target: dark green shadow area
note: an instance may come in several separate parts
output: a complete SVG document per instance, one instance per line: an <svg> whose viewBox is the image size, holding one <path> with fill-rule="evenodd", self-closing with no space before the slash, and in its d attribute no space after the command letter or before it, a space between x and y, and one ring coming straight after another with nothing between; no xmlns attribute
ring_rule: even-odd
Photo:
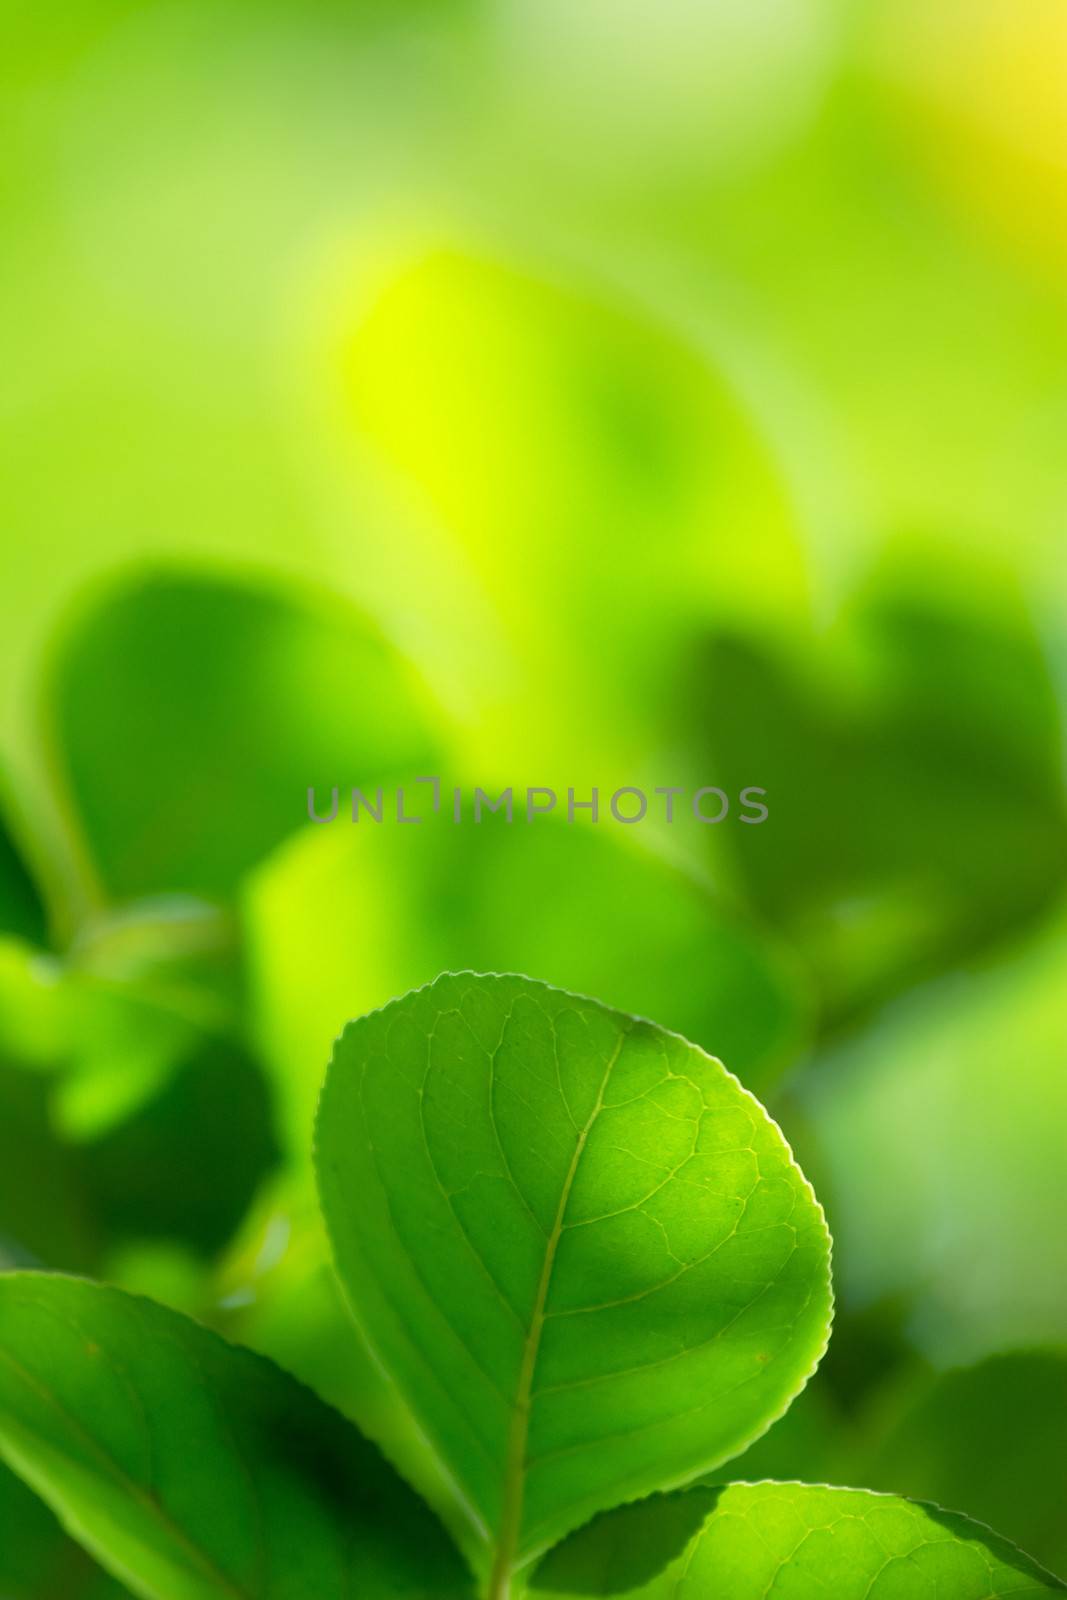
<svg viewBox="0 0 1067 1600"><path fill-rule="evenodd" d="M725 1486L692 1488L667 1495L655 1495L622 1509L602 1514L560 1544L541 1561L530 1582L530 1592L605 1596L622 1593L648 1583L681 1554L715 1508Z"/></svg>

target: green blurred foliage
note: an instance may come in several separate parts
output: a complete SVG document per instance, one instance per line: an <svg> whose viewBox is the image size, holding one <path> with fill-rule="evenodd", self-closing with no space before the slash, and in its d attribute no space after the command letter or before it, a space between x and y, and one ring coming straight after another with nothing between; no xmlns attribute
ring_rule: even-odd
<svg viewBox="0 0 1067 1600"><path fill-rule="evenodd" d="M753 1482L765 1480L840 1483L854 1482L852 1437L849 1420L835 1400L828 1386L817 1373L782 1418L772 1424L768 1431L745 1452L701 1481L711 1484L736 1481Z"/></svg>
<svg viewBox="0 0 1067 1600"><path fill-rule="evenodd" d="M104 1285L45 1273L14 1273L0 1279L5 1351L0 1373L6 1454L47 1503L110 1568L143 1596L230 1599L237 1595L436 1595L454 1600L471 1593L469 1574L440 1524L359 1433L290 1375L171 1310ZM86 1347L94 1357L86 1384Z"/></svg>
<svg viewBox="0 0 1067 1600"><path fill-rule="evenodd" d="M837 638L783 648L750 636L720 635L702 652L689 698L706 735L711 767L728 790L759 780L778 801L774 826L726 835L752 903L806 954L815 971L826 1028L839 1026L893 995L1018 933L1061 899L1067 872L1067 819L1061 773L1060 721L1053 683L1032 626L1001 596L966 595L966 571L929 569L879 576L835 631Z"/></svg>
<svg viewBox="0 0 1067 1600"><path fill-rule="evenodd" d="M88 1270L96 1261L99 1238L86 1196L76 1153L56 1135L50 1114L49 1086L39 1074L5 1064L0 1067L0 1254L0 1268L44 1262L65 1270Z"/></svg>
<svg viewBox="0 0 1067 1600"><path fill-rule="evenodd" d="M157 1237L179 1240L207 1256L219 1250L231 1238L275 1152L269 1105L262 1078L251 1060L233 1048L207 1041L182 1061L165 1088L146 1108L82 1150L82 1164L98 1215L112 1239L151 1239Z"/></svg>
<svg viewBox="0 0 1067 1600"><path fill-rule="evenodd" d="M1064 1210L1064 557L1064 14L1058 0L863 0L690 0L290 6L84 0L7 19L0 184L10 240L0 270L7 406L0 444L7 538L0 595L0 1249L3 1259L105 1273L232 1330L321 1381L403 1456L403 1421L336 1304L307 1195L307 1131L330 1042L347 1018L448 967L517 969L642 1013L699 1041L778 1107L831 1214L842 1306L830 1362L796 1409L752 1450L753 1469L855 1476L926 1359L940 1368L1066 1337ZM305 790L386 786L432 772L464 786L760 785L768 789L768 824L704 826L306 826ZM1049 1473L1037 1420L1055 1384L1037 1358L1019 1355L1009 1390L1034 1444L1010 1455L1022 1502ZM977 1379L945 1382L967 1441L1002 1412ZM948 1499L973 1487L942 1462Z"/></svg>
<svg viewBox="0 0 1067 1600"><path fill-rule="evenodd" d="M914 1600L934 1600L947 1595L993 1600L998 1596L1029 1600L1063 1591L1065 1586L1010 1543L979 1523L937 1507L861 1490L795 1483L763 1483L691 1488L622 1507L592 1521L547 1555L532 1577L531 1592L571 1597L608 1596L628 1592L641 1600L663 1600L683 1590L727 1593L735 1600L761 1600L776 1591L802 1596L831 1593L840 1600L861 1600L880 1591ZM637 1573L641 1587L630 1587L629 1573Z"/></svg>
<svg viewBox="0 0 1067 1600"><path fill-rule="evenodd" d="M284 1103L292 1108L293 1153L305 1151L323 1069L340 1018L370 1010L447 970L534 973L661 1023L715 1053L757 1093L765 1093L805 1042L805 1002L799 978L789 960L717 899L705 884L612 824L507 821L503 812L458 826L451 824L445 792L445 815L408 829L362 820L310 832L253 878L246 906L250 972L263 1056L274 1068Z"/></svg>
<svg viewBox="0 0 1067 1600"><path fill-rule="evenodd" d="M121 1600L129 1592L97 1566L80 1546L64 1532L52 1512L6 1467L0 1464L0 1526L4 1531L0 1546L0 1592L6 1600L106 1600Z"/></svg>
<svg viewBox="0 0 1067 1600"><path fill-rule="evenodd" d="M44 909L31 876L0 815L0 934L39 943L44 941L46 921Z"/></svg>
<svg viewBox="0 0 1067 1600"><path fill-rule="evenodd" d="M208 1312L223 1335L268 1356L303 1380L372 1439L404 1477L419 1488L461 1549L472 1555L469 1521L456 1500L454 1481L373 1352L356 1329L334 1273L330 1251L313 1199L288 1208L276 1210L277 1195L268 1194L259 1215L253 1217L214 1281L218 1301ZM156 1293L163 1286L158 1270L152 1280Z"/></svg>
<svg viewBox="0 0 1067 1600"><path fill-rule="evenodd" d="M1067 1323L1067 1246L1059 1221L1067 1204L1067 1171L1063 1142L1067 1118L1067 1077L1064 1073L1064 935L1060 925L995 968L980 968L910 996L849 1045L825 1056L799 1089L821 1157L815 1175L834 1232L837 1286L846 1307L904 1300L909 1340L939 1365L957 1365L1011 1346L1060 1341Z"/></svg>
<svg viewBox="0 0 1067 1600"><path fill-rule="evenodd" d="M1067 1411L1067 1354L1063 1350L1032 1350L996 1355L975 1366L923 1377L907 1386L896 1385L874 1411L854 1482L954 1507L996 1528L1061 1577L1067 1570L1067 1528L1064 1517L1067 1465L1063 1444L1063 1424Z"/></svg>
<svg viewBox="0 0 1067 1600"><path fill-rule="evenodd" d="M391 774L430 758L432 746L422 727L417 691L381 641L334 605L315 608L295 595L264 591L191 574L140 577L95 608L64 637L52 687L55 756L106 892L119 898L175 892L224 897L232 893L243 872L297 825L301 815L293 801L310 786L329 787L342 767L357 780Z"/></svg>

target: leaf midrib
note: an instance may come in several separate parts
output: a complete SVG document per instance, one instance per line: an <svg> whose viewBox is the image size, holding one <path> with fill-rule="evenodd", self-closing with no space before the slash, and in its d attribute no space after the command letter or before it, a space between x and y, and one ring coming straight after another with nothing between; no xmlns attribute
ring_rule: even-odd
<svg viewBox="0 0 1067 1600"><path fill-rule="evenodd" d="M605 1068L593 1108L578 1135L561 1191L551 1231L547 1237L544 1258L522 1354L506 1448L501 1515L488 1591L489 1600L508 1600L520 1532L525 1484L525 1472L533 1380L544 1325L546 1304L570 1195L586 1143L603 1106L608 1083L630 1029L625 1027L620 1033Z"/></svg>

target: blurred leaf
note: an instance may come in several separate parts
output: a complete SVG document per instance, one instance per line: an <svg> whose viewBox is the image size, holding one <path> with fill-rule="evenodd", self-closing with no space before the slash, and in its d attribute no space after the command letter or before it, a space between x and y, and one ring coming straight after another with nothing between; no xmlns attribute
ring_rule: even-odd
<svg viewBox="0 0 1067 1600"><path fill-rule="evenodd" d="M673 1033L528 979L453 974L350 1025L335 1047L317 1122L316 1164L339 1275L357 1321L454 1477L498 1589L512 1571L595 1510L709 1468L757 1434L802 1386L824 1349L830 1317L829 1241L820 1211L776 1126L719 1063Z"/></svg>
<svg viewBox="0 0 1067 1600"><path fill-rule="evenodd" d="M69 1032L63 969L60 961L21 941L0 938L0 1056L30 1067L51 1068L61 1061L68 1048Z"/></svg>
<svg viewBox="0 0 1067 1600"><path fill-rule="evenodd" d="M127 1110L108 1098L99 1107L107 1131L87 1138L88 1127L74 1137L59 1115L70 1074L44 1075L15 1066L0 1066L0 1257L63 1269L87 1270L98 1261L100 1251L125 1241L168 1240L206 1256L218 1251L232 1235L276 1157L269 1095L258 1066L232 1042L203 1036L190 1042L167 1070L158 1093ZM113 1096L123 1085L108 1074L80 1079L83 1095Z"/></svg>
<svg viewBox="0 0 1067 1600"><path fill-rule="evenodd" d="M850 1309L893 1300L907 1304L909 1338L938 1366L966 1363L1005 1348L1067 1340L1067 1236L1059 1221L1067 1212L1067 1182L1063 1130L1067 1125L1067 999L1063 984L1067 938L1062 926L993 968L978 968L900 1001L871 1032L821 1059L798 1086L820 1149L820 1181L834 1230L836 1278L840 1297Z"/></svg>
<svg viewBox="0 0 1067 1600"><path fill-rule="evenodd" d="M163 1237L151 1239L137 1238L109 1243L102 1277L129 1293L143 1296L201 1321L210 1322L210 1311L214 1308L212 1263L206 1263L191 1245Z"/></svg>
<svg viewBox="0 0 1067 1600"><path fill-rule="evenodd" d="M119 1243L161 1238L210 1255L229 1239L276 1155L268 1084L237 1038L235 955L232 930L220 942L218 914L204 908L138 907L88 927L64 962L0 940L0 1106L0 1237L7 1255L57 1268L88 1270Z"/></svg>
<svg viewBox="0 0 1067 1600"><path fill-rule="evenodd" d="M240 979L235 930L225 912L195 901L166 900L130 905L115 913L96 917L82 928L65 964L62 999L65 1011L66 1037L63 1063L67 1070L57 1084L55 1118L64 1135L81 1143L100 1137L156 1099L184 1059L197 1050L204 1035L236 1037L240 1031Z"/></svg>
<svg viewBox="0 0 1067 1600"><path fill-rule="evenodd" d="M502 972L537 971L576 993L595 993L622 1010L654 1018L717 1055L748 1086L765 1095L805 1042L807 1008L798 977L770 943L728 910L707 888L609 822L591 826L541 821L529 827L486 813L481 824L455 827L444 815L407 829L344 821L309 833L269 863L251 884L246 906L256 1034L290 1112L291 1141L299 1154L306 1146L326 1058L341 1023L453 967Z"/></svg>
<svg viewBox="0 0 1067 1600"><path fill-rule="evenodd" d="M123 988L204 1026L218 1026L234 1021L239 1013L240 985L236 927L228 914L219 908L187 897L171 897L128 905L83 924L70 954L70 965L82 977Z"/></svg>
<svg viewBox="0 0 1067 1600"><path fill-rule="evenodd" d="M58 1131L72 1142L89 1142L138 1114L158 1097L186 1055L196 1047L197 1035L187 1022L120 987L73 979L65 995L70 1021L70 1033L65 1071L55 1084L55 1120Z"/></svg>
<svg viewBox="0 0 1067 1600"><path fill-rule="evenodd" d="M49 1079L36 1072L0 1063L0 1269L14 1265L43 1265L70 1270L88 1270L96 1260L100 1242L97 1224L77 1157L57 1136L51 1116L51 1087Z"/></svg>
<svg viewBox="0 0 1067 1600"><path fill-rule="evenodd" d="M698 1539L722 1496L723 1488L699 1485L680 1493L654 1494L641 1501L601 1515L562 1542L534 1570L529 1586L529 1593L602 1594L638 1591L643 1586L656 1584L668 1567Z"/></svg>
<svg viewBox="0 0 1067 1600"><path fill-rule="evenodd" d="M366 243L335 264L339 304L325 335L332 352L331 388L339 394L338 436L349 449L341 470L384 481L383 494L404 534L388 582L429 634L451 625L437 652L456 654L456 631L477 641L464 664L466 692L491 718L492 751L502 761L560 750L572 764L592 747L599 757L647 750L649 712L658 716L689 632L710 616L790 615L808 584L792 505L775 452L754 421L748 399L720 370L672 299L654 308L597 273L565 272L554 253L529 261L495 258L475 242L432 234L420 242L390 243L368 264Z"/></svg>
<svg viewBox="0 0 1067 1600"><path fill-rule="evenodd" d="M1054 1571L1067 1574L1067 1451L1064 1444L1067 1413L1067 1352L1034 1350L997 1356L972 1367L925 1379L910 1396L895 1389L889 1398L888 1427L862 1465L863 1481L875 1487L955 1506L1001 1530Z"/></svg>
<svg viewBox="0 0 1067 1600"><path fill-rule="evenodd" d="M602 1516L550 1553L535 1573L530 1592L567 1596L604 1596L628 1592L645 1600L686 1600L713 1595L736 1600L764 1600L771 1594L797 1600L958 1600L1035 1597L1063 1591L1064 1585L986 1527L938 1508L861 1490L769 1482L694 1489L672 1496L661 1496ZM634 1569L640 1574L640 1588L630 1582ZM651 1550L660 1566L649 1572Z"/></svg>
<svg viewBox="0 0 1067 1600"><path fill-rule="evenodd" d="M48 1507L0 1462L0 1528L4 1529L0 1545L0 1593L4 1600L119 1600L129 1592L96 1566L85 1552L66 1534Z"/></svg>
<svg viewBox="0 0 1067 1600"><path fill-rule="evenodd" d="M314 1388L320 1396L359 1427L418 1489L472 1563L478 1559L479 1546L455 1501L454 1486L388 1377L354 1324L339 1287L316 1205L314 1221L299 1208L269 1212L265 1228L255 1228L227 1258L215 1281L216 1303L209 1310L211 1322L222 1334L267 1356Z"/></svg>
<svg viewBox="0 0 1067 1600"><path fill-rule="evenodd" d="M820 1368L786 1412L744 1452L709 1475L705 1481L712 1485L735 1480L752 1482L765 1479L784 1481L804 1479L822 1483L847 1481L851 1477L853 1460L851 1431Z"/></svg>
<svg viewBox="0 0 1067 1600"><path fill-rule="evenodd" d="M561 536L611 520L617 559L595 567L607 585L635 581L640 573L680 594L683 576L641 545L641 535L653 527L696 557L695 531L708 513L746 515L757 538L780 540L778 583L792 571L795 553L782 535L782 490L769 459L737 400L695 350L640 306L622 297L478 254L462 245L441 243L398 263L349 331L344 349L351 419L397 467L420 483L447 526L463 535L492 572L551 583L568 570ZM708 471L708 437L716 440L715 471ZM538 574L537 565L551 553L552 567ZM770 524L758 527L757 506Z"/></svg>
<svg viewBox="0 0 1067 1600"><path fill-rule="evenodd" d="M47 937L47 920L44 906L32 877L1 814L0 815L0 935L10 934L40 948L45 945Z"/></svg>
<svg viewBox="0 0 1067 1600"><path fill-rule="evenodd" d="M468 1586L460 1563L434 1519L355 1430L283 1371L153 1303L78 1280L13 1273L0 1280L0 1450L8 1461L76 1529L88 1548L148 1600L206 1600L238 1594L292 1600L308 1596L465 1595Z"/></svg>
<svg viewBox="0 0 1067 1600"><path fill-rule="evenodd" d="M258 1186L272 1166L276 1154L269 1097L258 1066L233 1043L204 1037L183 1059L161 1093L131 1117L81 1149L81 1166L97 1213L110 1238L140 1240L160 1238L183 1242L204 1256L221 1249L239 1224Z"/></svg>
<svg viewBox="0 0 1067 1600"><path fill-rule="evenodd" d="M134 1062L142 1062L147 1086L143 1095L135 1091L120 1111L134 1109L198 1033L235 1031L239 1023L240 984L235 927L221 910L196 902L165 901L134 905L84 924L62 959L16 940L0 938L0 1051L22 1066L64 1070L77 1076L66 1099L76 1098L95 1078L126 1076L135 1081ZM81 1126L77 1117L65 1121L69 1130Z"/></svg>
<svg viewBox="0 0 1067 1600"><path fill-rule="evenodd" d="M711 642L694 676L694 691L717 782L728 790L755 783L767 789L771 821L721 836L756 907L803 948L819 975L828 1022L838 1022L1020 930L1051 907L1067 882L1067 821L1060 764L1060 720L1051 680L1035 637L1009 609L947 600L928 588L886 578L851 618L848 633L828 649L812 641L792 655L752 639L722 634Z"/></svg>
<svg viewBox="0 0 1067 1600"><path fill-rule="evenodd" d="M50 683L56 759L105 887L120 898L177 891L225 898L250 866L307 819L307 790L377 778L427 758L431 748L418 688L382 640L342 606L227 578L176 572L133 576L79 618L62 640Z"/></svg>

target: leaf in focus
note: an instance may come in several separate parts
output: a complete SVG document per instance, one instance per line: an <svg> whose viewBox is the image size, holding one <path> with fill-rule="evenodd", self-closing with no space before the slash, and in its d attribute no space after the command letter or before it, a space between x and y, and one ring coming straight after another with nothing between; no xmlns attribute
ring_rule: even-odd
<svg viewBox="0 0 1067 1600"><path fill-rule="evenodd" d="M1067 1410L1067 1351L1033 1350L998 1355L976 1365L925 1379L911 1396L890 1392L890 1425L862 1463L863 1483L956 1507L1002 1531L1058 1574L1067 1575L1067 1451L1063 1445Z"/></svg>
<svg viewBox="0 0 1067 1600"><path fill-rule="evenodd" d="M1002 1596L1025 1600L1063 1591L1065 1586L988 1528L937 1507L854 1489L765 1482L692 1489L677 1495L660 1496L600 1517L550 1553L532 1577L530 1595L605 1596L626 1592L638 1600L769 1600L990 1600Z"/></svg>
<svg viewBox="0 0 1067 1600"><path fill-rule="evenodd" d="M151 1302L79 1280L18 1273L0 1279L0 1455L46 1500L90 1551L143 1600L302 1600L314 1596L463 1596L468 1589L461 1563L434 1518L350 1425L280 1369Z"/></svg>
<svg viewBox="0 0 1067 1600"><path fill-rule="evenodd" d="M452 974L348 1026L335 1048L318 1119L317 1160L321 1196L342 1284L357 1322L447 1466L500 1594L514 1571L598 1509L708 1471L756 1437L803 1386L825 1348L830 1314L829 1239L822 1213L775 1124L721 1064L674 1033L526 978Z"/></svg>
<svg viewBox="0 0 1067 1600"><path fill-rule="evenodd" d="M402 663L358 615L339 605L228 579L175 572L143 574L131 579L82 616L63 639L51 680L53 738L72 804L105 887L120 898L176 891L225 898L251 864L306 821L308 787L328 796L332 785L367 781L428 759L431 747L417 686Z"/></svg>

